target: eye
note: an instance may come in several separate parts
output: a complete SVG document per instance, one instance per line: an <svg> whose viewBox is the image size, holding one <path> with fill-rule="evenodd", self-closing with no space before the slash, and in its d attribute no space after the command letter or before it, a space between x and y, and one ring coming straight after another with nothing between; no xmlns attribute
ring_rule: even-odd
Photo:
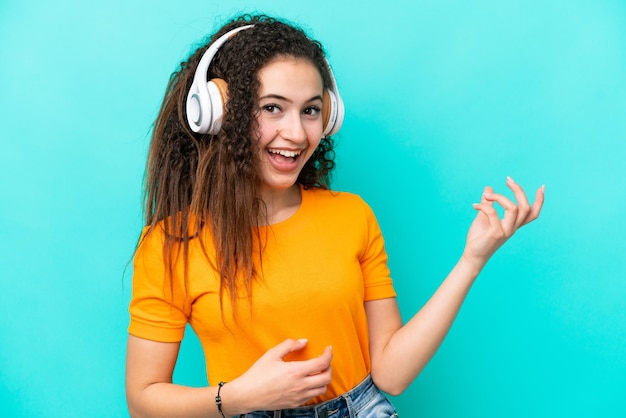
<svg viewBox="0 0 626 418"><path fill-rule="evenodd" d="M277 113L281 111L281 107L276 104L267 104L262 106L262 109L267 112L272 113Z"/></svg>
<svg viewBox="0 0 626 418"><path fill-rule="evenodd" d="M305 108L303 112L305 115L312 116L318 116L321 110L319 106L308 106L310 107Z"/></svg>

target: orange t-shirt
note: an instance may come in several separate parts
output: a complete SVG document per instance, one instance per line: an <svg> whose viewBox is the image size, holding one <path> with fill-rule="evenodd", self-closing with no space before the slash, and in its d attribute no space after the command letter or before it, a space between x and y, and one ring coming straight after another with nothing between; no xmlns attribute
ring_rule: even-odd
<svg viewBox="0 0 626 418"><path fill-rule="evenodd" d="M164 282L164 267L162 254L163 232L159 227L142 240L134 261L133 293L130 305L130 319L129 333L140 338L164 342L182 341L186 323L190 324L198 336L204 350L208 380L212 385L238 377L269 349L287 339L309 339L306 348L284 360L302 360L319 356L327 345L333 346L332 381L324 395L313 399L312 403L319 403L338 396L352 389L366 377L370 370L367 320L364 308L364 301L395 297L387 263L382 234L372 211L361 198L352 194L315 189L303 190L301 207L290 219L263 229L260 236L265 237L261 278L253 283L251 300L241 298L233 307L226 291L222 300L224 316L220 312L219 293L219 278L196 239L189 244L187 286L183 279L182 257L176 262L172 286ZM210 256L211 239L205 239L204 243Z"/></svg>

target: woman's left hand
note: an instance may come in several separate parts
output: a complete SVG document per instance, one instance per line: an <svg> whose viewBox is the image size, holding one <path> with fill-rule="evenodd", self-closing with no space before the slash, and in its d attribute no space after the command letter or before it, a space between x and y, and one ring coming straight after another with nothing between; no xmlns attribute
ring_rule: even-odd
<svg viewBox="0 0 626 418"><path fill-rule="evenodd" d="M468 232L463 258L470 263L480 269L503 243L509 238L522 226L538 218L543 204L545 187L541 187L537 190L534 203L530 206L526 195L521 186L508 177L506 183L509 188L513 191L517 204L501 194L496 194L491 187L485 187L480 203L474 204L474 208L479 211ZM500 219L496 210L493 206L495 201L505 209L504 218Z"/></svg>

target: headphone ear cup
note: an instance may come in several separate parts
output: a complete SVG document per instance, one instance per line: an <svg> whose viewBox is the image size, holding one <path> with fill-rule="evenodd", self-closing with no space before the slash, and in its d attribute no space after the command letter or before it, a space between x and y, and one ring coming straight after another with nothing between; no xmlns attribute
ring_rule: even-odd
<svg viewBox="0 0 626 418"><path fill-rule="evenodd" d="M217 78L210 80L207 84L207 89L209 93L210 111L211 121L205 133L216 135L221 128L222 119L225 112L225 105L228 99L228 86L225 80Z"/></svg>
<svg viewBox="0 0 626 418"><path fill-rule="evenodd" d="M336 134L339 130L343 122L344 114L343 103L340 97L333 92L332 90L326 89L323 95L322 117L323 121L323 135L328 136Z"/></svg>
<svg viewBox="0 0 626 418"><path fill-rule="evenodd" d="M199 85L194 83L191 88L187 96L186 105L186 115L189 126L194 132L205 133L209 123L210 123L210 106L208 92L202 89ZM204 114L206 111L207 115Z"/></svg>
<svg viewBox="0 0 626 418"><path fill-rule="evenodd" d="M331 106L332 108L331 99L329 93L330 93L328 89L325 89L323 93L322 117L323 123L323 127L324 133L326 132L329 122L330 116L332 111Z"/></svg>
<svg viewBox="0 0 626 418"><path fill-rule="evenodd" d="M202 56L195 71L193 82L188 93L186 103L186 115L189 126L193 132L204 134L218 134L221 124L221 122L225 107L224 105L227 99L228 90L226 82L220 79L214 79L207 81L207 76L211 62L217 52L221 46L237 33L246 29L252 28L254 25L250 24L233 29L220 37L209 46Z"/></svg>

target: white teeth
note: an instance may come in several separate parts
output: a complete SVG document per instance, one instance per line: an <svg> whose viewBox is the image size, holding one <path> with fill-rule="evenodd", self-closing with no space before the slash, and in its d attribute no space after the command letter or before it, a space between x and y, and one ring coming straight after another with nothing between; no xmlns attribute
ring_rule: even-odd
<svg viewBox="0 0 626 418"><path fill-rule="evenodd" d="M275 154L281 155L281 156L293 158L301 154L301 151L292 151L276 149L268 149L269 152Z"/></svg>

